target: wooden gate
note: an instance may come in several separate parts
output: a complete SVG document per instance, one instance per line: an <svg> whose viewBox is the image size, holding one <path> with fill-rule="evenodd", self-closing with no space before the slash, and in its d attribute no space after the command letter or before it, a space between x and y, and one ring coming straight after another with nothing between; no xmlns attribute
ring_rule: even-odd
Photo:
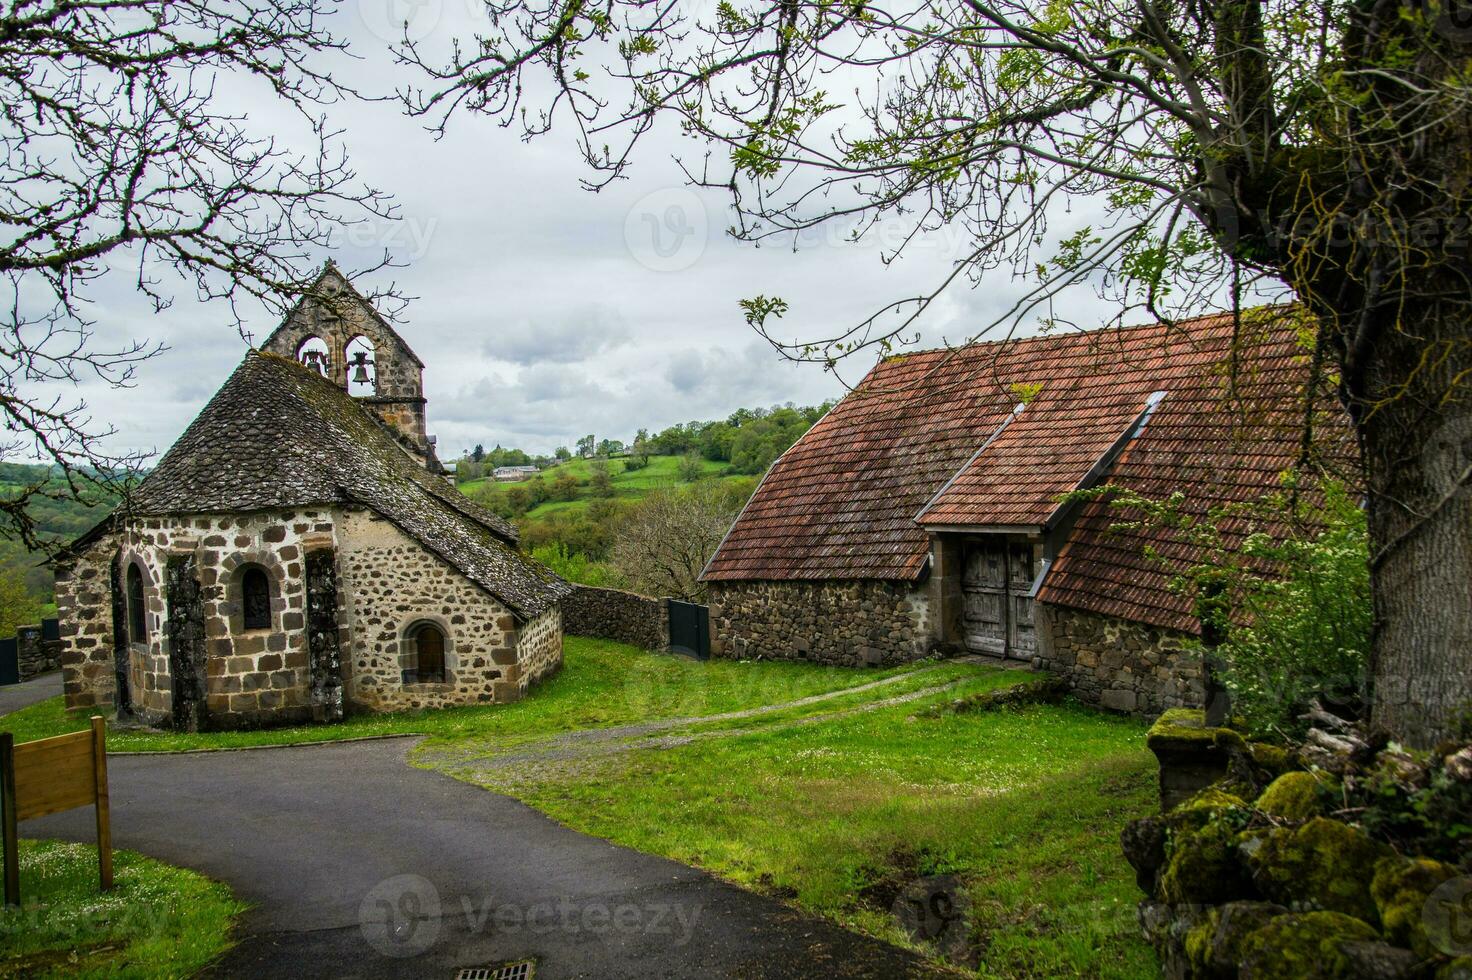
<svg viewBox="0 0 1472 980"><path fill-rule="evenodd" d="M1036 650L1031 589L1038 567L1037 547L1026 543L1014 543L1000 540L969 543L966 552L962 582L964 643L969 650L996 656L1031 659Z"/></svg>

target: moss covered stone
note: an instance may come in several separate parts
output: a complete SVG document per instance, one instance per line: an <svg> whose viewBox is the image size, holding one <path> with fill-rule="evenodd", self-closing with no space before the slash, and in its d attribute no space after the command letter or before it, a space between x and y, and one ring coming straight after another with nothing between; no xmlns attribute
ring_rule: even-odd
<svg viewBox="0 0 1472 980"><path fill-rule="evenodd" d="M1254 763L1274 776L1281 775L1293 769L1293 759L1291 753L1282 747L1260 742L1254 742L1249 745L1249 753Z"/></svg>
<svg viewBox="0 0 1472 980"><path fill-rule="evenodd" d="M1239 962L1240 975L1258 980L1345 980L1354 975L1350 959L1340 946L1347 941L1369 942L1378 938L1374 929L1364 921L1332 910L1277 916L1242 940L1242 956Z"/></svg>
<svg viewBox="0 0 1472 980"><path fill-rule="evenodd" d="M1176 840L1159 886L1160 896L1166 902L1175 905L1213 905L1254 896L1254 889L1237 852L1237 829L1225 820L1214 820L1203 827Z"/></svg>
<svg viewBox="0 0 1472 980"><path fill-rule="evenodd" d="M1427 859L1390 856L1381 859L1376 866L1371 886L1371 892L1386 939L1396 944L1408 947L1425 959L1434 956L1437 951L1427 935L1423 911L1429 895L1444 882L1459 875L1456 867Z"/></svg>
<svg viewBox="0 0 1472 980"><path fill-rule="evenodd" d="M1298 828L1279 828L1267 835L1262 844L1247 856L1253 879L1265 897L1285 905L1321 909L1350 915L1372 923L1378 921L1378 911L1369 889L1377 861L1388 854L1388 849L1348 825L1317 816Z"/></svg>
<svg viewBox="0 0 1472 980"><path fill-rule="evenodd" d="M1230 729L1205 726L1205 712L1198 709L1176 708L1163 712L1152 726L1147 735L1147 746L1153 751L1163 749L1209 747L1225 749L1232 748L1245 748L1246 743L1240 734Z"/></svg>
<svg viewBox="0 0 1472 980"><path fill-rule="evenodd" d="M1318 777L1308 772L1299 771L1282 774L1262 793L1254 805L1261 811L1284 820L1299 822L1322 814L1322 785Z"/></svg>

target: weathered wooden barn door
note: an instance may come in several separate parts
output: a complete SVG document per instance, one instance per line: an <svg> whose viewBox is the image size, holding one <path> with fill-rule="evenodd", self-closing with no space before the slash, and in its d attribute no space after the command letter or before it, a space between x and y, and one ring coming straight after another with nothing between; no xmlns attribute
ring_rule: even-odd
<svg viewBox="0 0 1472 980"><path fill-rule="evenodd" d="M970 651L1030 660L1037 651L1031 588L1037 569L1037 550L1033 545L999 540L973 542L967 549L962 583L964 643Z"/></svg>
<svg viewBox="0 0 1472 980"><path fill-rule="evenodd" d="M962 585L964 608L964 644L972 651L998 656L1005 656L1007 644L1007 586L1008 564L1005 543L977 542L967 548Z"/></svg>
<svg viewBox="0 0 1472 980"><path fill-rule="evenodd" d="M1011 544L1009 549L1008 600L1009 621L1007 656L1019 659L1030 660L1036 654L1036 636L1034 624L1031 588L1037 573L1037 562L1034 546L1029 544Z"/></svg>

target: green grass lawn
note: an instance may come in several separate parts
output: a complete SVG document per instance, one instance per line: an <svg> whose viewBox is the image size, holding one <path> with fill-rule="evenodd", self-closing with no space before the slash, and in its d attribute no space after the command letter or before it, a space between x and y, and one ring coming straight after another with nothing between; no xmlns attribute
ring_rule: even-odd
<svg viewBox="0 0 1472 980"><path fill-rule="evenodd" d="M637 470L627 470L624 459L608 460L614 500L636 501L658 487L685 485L678 473L682 458L675 456L651 456L647 466ZM581 482L577 499L569 501L547 501L529 510L523 519L543 519L557 514L574 515L585 510L594 497L588 483L593 475L592 460L575 459L541 471L541 477L548 486L561 474L568 473ZM754 480L754 477L731 473L728 463L702 460L703 476L731 480ZM495 484L494 480L480 479L460 484L460 490L469 496L504 489L515 484Z"/></svg>
<svg viewBox="0 0 1472 980"><path fill-rule="evenodd" d="M1157 963L1134 923L1137 890L1118 843L1120 826L1154 807L1153 762L1145 748L1143 723L1073 706L1039 706L917 718L924 706L1015 681L1020 675L972 667L964 686L914 702L833 718L811 717L864 701L861 694L752 719L692 726L681 734L727 727L740 733L666 748L633 750L566 763L476 768L466 756L490 757L511 745L488 737L453 753L454 739L419 749L418 762L513 795L580 831L698 866L881 939L914 945L892 912L906 885L932 875L954 875L963 883L968 944L977 975L988 977L1154 977ZM898 681L867 696L887 699L899 691Z"/></svg>
<svg viewBox="0 0 1472 980"><path fill-rule="evenodd" d="M99 891L96 847L48 841L20 841L21 909L0 908L0 977L181 977L193 975L229 948L232 921L246 908L223 885L190 871L173 867L128 851L115 851L115 885L109 893Z"/></svg>
<svg viewBox="0 0 1472 980"><path fill-rule="evenodd" d="M696 661L593 638L567 637L564 643L565 668L520 703L352 717L339 724L200 734L118 730L109 732L108 747L113 752L236 747L296 743L392 734L419 733L447 739L473 735L483 737L521 737L652 719L716 714L849 687L902 672L910 668L865 671L787 662ZM0 718L0 730L9 731L21 742L84 729L88 723L88 712L68 713L59 696Z"/></svg>

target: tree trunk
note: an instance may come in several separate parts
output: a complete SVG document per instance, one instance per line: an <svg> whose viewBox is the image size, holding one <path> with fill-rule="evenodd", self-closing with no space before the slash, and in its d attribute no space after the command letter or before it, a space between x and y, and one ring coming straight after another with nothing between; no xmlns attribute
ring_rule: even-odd
<svg viewBox="0 0 1472 980"><path fill-rule="evenodd" d="M1386 321L1360 359L1350 359L1345 376L1363 452L1368 491L1372 586L1375 616L1372 656L1373 686L1372 721L1409 744L1428 747L1451 735L1472 710L1472 386L1472 318L1463 302L1425 304L1412 318L1403 310Z"/></svg>

